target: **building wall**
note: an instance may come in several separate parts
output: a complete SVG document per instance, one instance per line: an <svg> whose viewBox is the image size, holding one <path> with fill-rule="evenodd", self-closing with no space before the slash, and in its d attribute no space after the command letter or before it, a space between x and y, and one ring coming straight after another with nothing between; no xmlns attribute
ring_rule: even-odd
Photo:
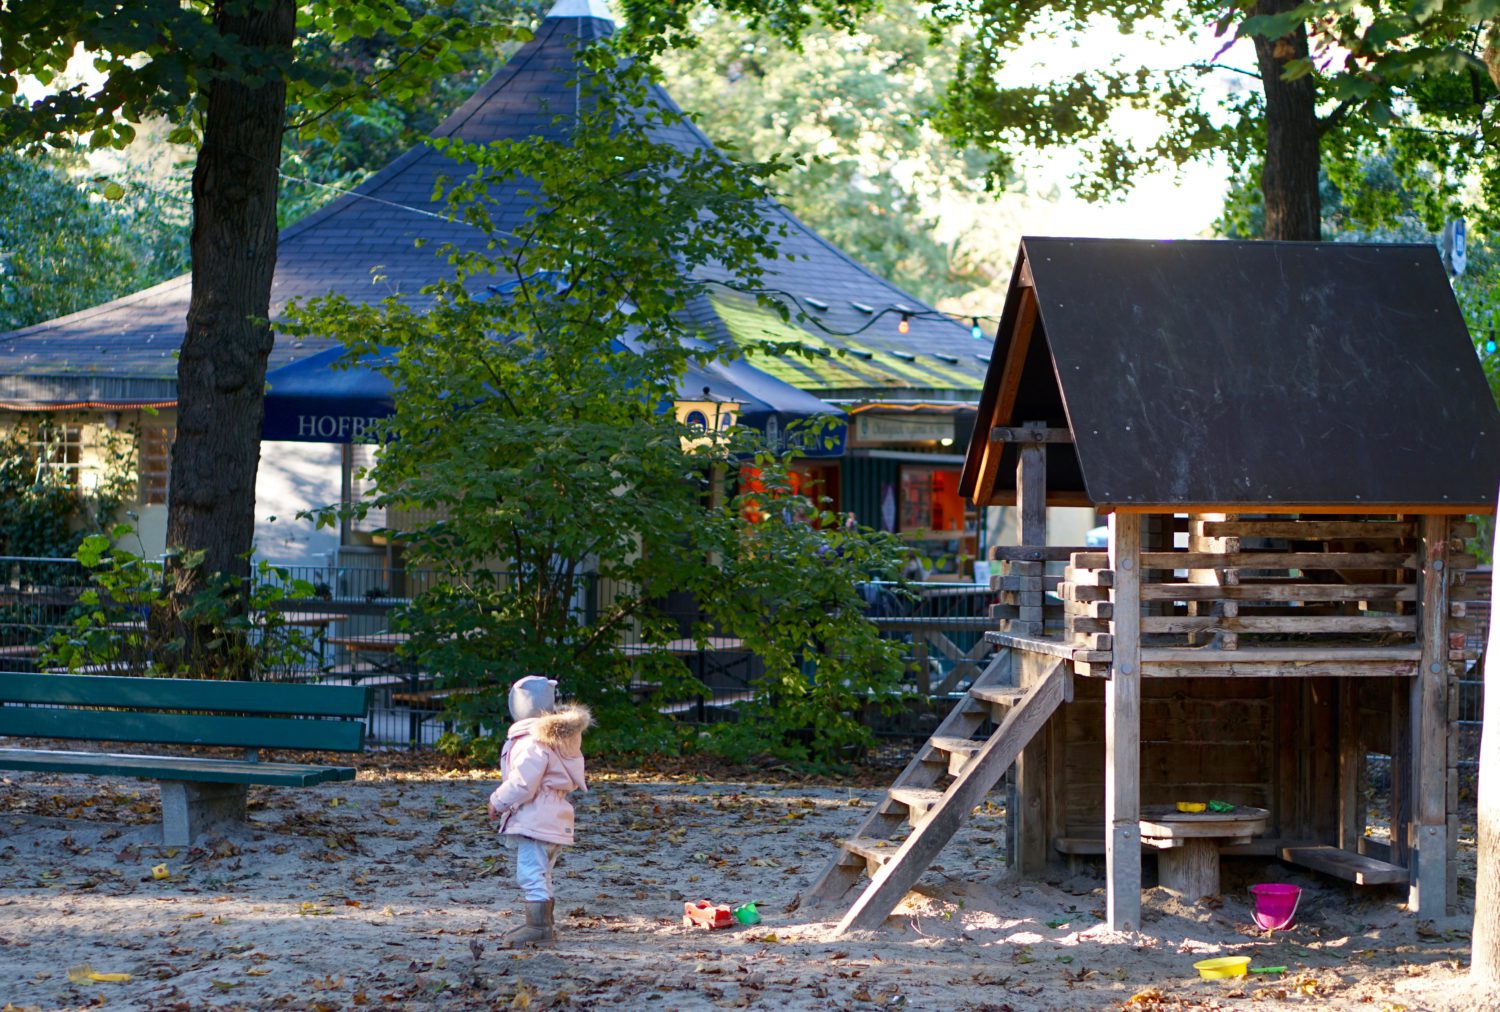
<svg viewBox="0 0 1500 1012"><path fill-rule="evenodd" d="M106 474L111 441L129 451L128 465L138 480L136 496L123 506L119 520L134 525L139 542L128 546L149 558L159 557L166 548L168 447L175 424L175 411L169 408L150 411L11 412L0 415L0 429L34 428L41 422L78 428L76 467L79 487L86 492L96 487ZM259 555L275 563L294 565L323 565L326 555L338 549L338 528L317 530L311 521L297 519L298 512L338 501L340 490L340 446L332 444L264 442L257 485L255 538Z"/></svg>

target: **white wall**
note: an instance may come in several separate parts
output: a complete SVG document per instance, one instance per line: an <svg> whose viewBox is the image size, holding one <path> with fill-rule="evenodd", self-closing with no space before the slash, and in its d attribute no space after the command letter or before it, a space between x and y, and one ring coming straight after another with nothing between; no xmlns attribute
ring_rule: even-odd
<svg viewBox="0 0 1500 1012"><path fill-rule="evenodd" d="M257 557L284 565L323 565L326 553L336 552L338 545L338 527L334 526L316 530L312 521L297 519L298 511L339 502L341 447L337 444L267 441L262 443L256 490L255 531Z"/></svg>

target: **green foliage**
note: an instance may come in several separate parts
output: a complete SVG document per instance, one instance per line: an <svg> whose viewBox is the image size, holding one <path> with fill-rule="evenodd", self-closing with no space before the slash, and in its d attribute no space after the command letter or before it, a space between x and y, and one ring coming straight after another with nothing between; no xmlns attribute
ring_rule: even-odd
<svg viewBox="0 0 1500 1012"><path fill-rule="evenodd" d="M999 0L945 0L933 9L938 30L963 32L961 67L938 122L950 136L993 152L995 171L1005 174L1017 153L1043 148L1078 147L1089 153L1077 190L1088 199L1116 198L1144 171L1222 155L1242 178L1255 178L1267 153L1266 100L1261 92L1230 91L1217 100L1205 85L1211 73L1240 69L1219 61L1229 50L1228 44L1213 58L1167 68L1105 54L1089 68L1069 76L1010 85L1000 83L1009 63L1037 40L1056 39L1113 22L1126 35L1163 40L1212 33L1232 41L1270 40L1278 46L1307 36L1310 57L1286 63L1283 79L1312 78L1319 117L1317 127L1323 158L1357 163L1373 151L1392 150L1396 172L1410 188L1423 179L1439 204L1453 204L1462 180L1483 177L1487 191L1500 183L1493 157L1492 118L1480 115L1496 91L1476 53L1488 6L1427 5L1421 8L1352 5L1339 0L1286 5L1283 13L1258 14L1278 6L1244 0L1228 5L1201 2L1124 4L1109 0L1069 3L1046 0L1017 4ZM1159 117L1160 135L1149 141L1133 141L1119 136L1119 112L1148 109Z"/></svg>
<svg viewBox="0 0 1500 1012"><path fill-rule="evenodd" d="M293 129L337 139L329 116L338 109L358 116L379 96L399 103L425 92L431 82L464 70L460 55L511 30L510 26L467 21L468 7L446 17L393 0L295 4L298 45L292 53L245 45L222 31L221 18L246 15L252 0L226 4L191 0L143 0L124 6L103 0L10 4L0 42L0 146L65 146L83 135L91 148L126 146L144 121L161 118L176 125L170 140L186 144L197 139L207 93L216 81L235 81L252 86L279 77L289 84L289 104L303 113ZM356 39L380 39L383 57L369 66L326 59L329 45L344 45ZM63 73L79 45L92 56L97 83L69 83ZM17 81L27 75L51 89L33 101L20 94Z"/></svg>
<svg viewBox="0 0 1500 1012"><path fill-rule="evenodd" d="M447 16L475 27L468 44L451 48L449 69L428 79L423 88L390 89L379 83L384 72L410 58L400 38L384 31L344 38L342 33L308 32L299 39L297 59L310 65L325 65L373 85L357 104L314 106L303 101L304 91L293 92L288 118L293 128L284 139L282 157L283 184L278 199L278 221L287 226L354 186L420 142L442 118L467 99L524 36L518 29L504 28L485 36L477 33L482 26L521 26L545 12L548 3L537 0L453 0L445 6ZM429 5L407 0L406 5L416 17Z"/></svg>
<svg viewBox="0 0 1500 1012"><path fill-rule="evenodd" d="M893 577L903 549L894 536L841 525L836 515L817 511L817 505L794 494L777 462L762 455L759 490L743 490L717 518L728 523L719 566L692 582L705 612L724 631L739 638L766 666L759 692L737 723L714 726L710 740L733 759L745 759L744 748L788 759L825 761L855 757L870 741L860 717L869 705L890 712L906 700L899 649L866 618L858 584L862 580ZM744 521L768 504L774 511L765 520Z"/></svg>
<svg viewBox="0 0 1500 1012"><path fill-rule="evenodd" d="M48 420L16 426L0 436L0 555L51 558L70 556L86 533L106 529L133 490L133 441L123 434L105 433L97 450L101 459L96 485L86 490L77 486L77 471L67 466L69 449L64 440L64 425Z"/></svg>
<svg viewBox="0 0 1500 1012"><path fill-rule="evenodd" d="M87 574L87 585L69 616L67 629L57 632L42 650L41 664L73 671L103 665L141 675L211 677L250 680L306 659L316 647L305 631L288 625L277 605L286 599L312 597L313 586L260 559L248 592L223 574L210 574L182 611L183 622L197 634L184 639L168 639L162 631L167 625L150 619L167 601L164 579L167 561L150 559L124 546L128 539L140 544L131 524L117 524L106 534L92 534L82 539L74 556ZM193 568L202 565L202 552L169 560L171 565Z"/></svg>
<svg viewBox="0 0 1500 1012"><path fill-rule="evenodd" d="M85 184L68 176L65 165L53 159L28 157L0 151L0 333L74 312L151 285L181 272L187 264L185 210L170 195L127 174L123 187L119 182Z"/></svg>
<svg viewBox="0 0 1500 1012"><path fill-rule="evenodd" d="M450 748L506 726L505 689L519 675L543 671L612 720L629 718L636 741L671 741L653 707L631 708L630 680L659 684L659 699L695 694L681 659L650 647L680 635L656 606L669 592L691 591L711 621L743 637L775 668L767 687L790 684L810 658L820 687L776 709L810 729L815 755L861 739L855 713L829 710L885 679L894 662L852 603L853 580L895 562L890 540L857 530L826 536L799 522L778 535L745 501L717 498L713 478L744 457L744 434L726 443L698 440L666 410L686 360L724 353L699 341L686 310L706 293L706 268L735 288L754 290L764 263L776 257L776 223L758 210L776 163L740 165L709 149L683 150L658 140L680 117L652 102L643 65L618 65L610 49L587 50L578 119L567 139L536 137L490 145L446 144L446 151L475 170L446 194L454 213L475 226L484 244L443 250L457 277L427 289L432 302L421 314L397 298L369 307L330 296L291 311L295 331L338 336L355 355L377 356L399 393L373 476L382 491L373 505L439 519L389 534L406 544L407 559L441 574L404 615L411 653L463 691L450 697L465 732ZM494 219L495 194L517 186L532 198L535 210L512 232ZM789 489L781 462L762 455L761 500ZM613 587L610 598L587 591L594 585ZM788 499L788 509L816 509Z"/></svg>
<svg viewBox="0 0 1500 1012"><path fill-rule="evenodd" d="M692 46L661 55L665 84L696 122L717 144L736 151L796 156L804 163L777 179L778 198L823 235L877 273L930 301L964 293L991 280L982 251L987 241L977 205L982 199L983 160L950 145L929 122L953 70L954 50L933 42L914 5L895 5L865 19L856 32L817 27L803 32L796 47L780 40L770 28L752 29L725 14L706 13L695 22ZM972 223L965 231L951 226L956 220Z"/></svg>

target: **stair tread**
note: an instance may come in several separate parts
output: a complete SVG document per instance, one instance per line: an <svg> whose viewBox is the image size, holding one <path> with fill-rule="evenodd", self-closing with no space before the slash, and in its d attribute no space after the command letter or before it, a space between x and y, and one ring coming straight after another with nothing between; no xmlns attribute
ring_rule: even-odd
<svg viewBox="0 0 1500 1012"><path fill-rule="evenodd" d="M888 790L889 798L904 803L915 803L929 806L936 804L942 800L945 792L935 788L922 787L894 786Z"/></svg>
<svg viewBox="0 0 1500 1012"><path fill-rule="evenodd" d="M843 849L864 858L872 858L883 862L895 855L903 841L899 840L864 837L856 837L842 841Z"/></svg>
<svg viewBox="0 0 1500 1012"><path fill-rule="evenodd" d="M1013 706L1020 702L1025 696L1025 690L1011 686L985 686L969 688L969 696L987 702Z"/></svg>
<svg viewBox="0 0 1500 1012"><path fill-rule="evenodd" d="M985 742L963 738L944 736L935 736L928 740L932 747L941 751L951 753L974 754L984 747Z"/></svg>

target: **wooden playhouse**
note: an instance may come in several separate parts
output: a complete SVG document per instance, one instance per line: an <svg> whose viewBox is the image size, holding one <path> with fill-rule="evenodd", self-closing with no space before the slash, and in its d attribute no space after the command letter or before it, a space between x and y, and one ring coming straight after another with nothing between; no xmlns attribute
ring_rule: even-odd
<svg viewBox="0 0 1500 1012"><path fill-rule="evenodd" d="M978 801L1014 765L1009 860L1024 874L1071 853L1105 855L1110 926L1139 927L1142 850L1157 852L1160 882L1193 898L1217 889L1220 853L1274 856L1356 882L1406 884L1411 909L1438 916L1453 904L1456 822L1455 679L1462 671L1472 527L1463 514L1493 514L1500 469L1500 419L1436 251L1426 246L1025 238L1021 245L964 469L962 491L976 504L1018 507L1022 545L992 550L1000 564L992 639L1003 647L814 886L812 900L833 901L870 874L841 927L878 927ZM1108 550L1048 546L1046 506L1091 506L1109 518ZM1389 772L1388 820L1372 818L1365 801L1371 768ZM1180 814L1176 801L1233 804L1233 810Z"/></svg>

